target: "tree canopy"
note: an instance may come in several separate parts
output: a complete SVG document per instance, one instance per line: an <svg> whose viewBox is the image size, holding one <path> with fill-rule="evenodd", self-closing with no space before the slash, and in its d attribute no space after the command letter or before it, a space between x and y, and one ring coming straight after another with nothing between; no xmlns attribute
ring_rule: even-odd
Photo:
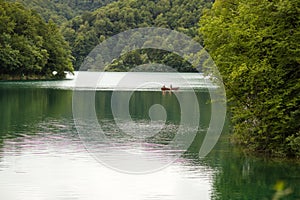
<svg viewBox="0 0 300 200"><path fill-rule="evenodd" d="M51 20L57 24L60 25L67 22L69 20L85 12L89 12L101 7L114 1L116 0L33 0L12 0L10 1L22 3L26 8L28 8L34 10L43 17L46 22L47 22Z"/></svg>
<svg viewBox="0 0 300 200"><path fill-rule="evenodd" d="M181 1L177 0L145 0L147 1L133 0L124 1L118 0L86 0L82 1L76 0L37 0L33 1L29 0L10 0L22 3L26 8L34 10L43 17L46 22L52 21L60 26L60 30L71 47L72 54L74 58L73 63L76 69L78 69L90 51L104 40L123 31L135 28L144 27L159 27L172 29L184 33L197 40L201 41L198 37L197 31L198 27L198 23L203 9L211 6L212 0L185 0ZM133 64L126 62L133 56L138 57L142 64L151 63L161 63L168 64L172 63L180 71L194 71L188 63L182 60L176 58L174 63L175 55L165 52L157 51L148 49L143 51L135 51L123 56L117 61L105 68L110 71L121 71L128 70Z"/></svg>
<svg viewBox="0 0 300 200"><path fill-rule="evenodd" d="M93 12L86 12L72 19L68 23L63 29L63 33L67 41L69 41L72 48L73 55L76 59L75 64L76 69L79 68L84 59L95 46L107 38L129 29L144 27L159 27L172 29L184 33L193 38L197 37L198 22L200 18L203 9L211 6L211 1L205 0L149 0L145 1L135 0L129 0L127 1L121 1L113 2L96 10ZM141 53L140 57L146 57L150 58L151 51L145 51L141 52L135 52L130 55ZM150 62L159 60L159 57L154 57ZM165 61L167 56L171 58L166 52L164 59ZM185 69L189 68L185 65L183 65ZM158 52L156 56L161 56Z"/></svg>
<svg viewBox="0 0 300 200"><path fill-rule="evenodd" d="M18 77L41 76L50 77L53 71L58 71L57 77L61 77L64 76L64 71L73 71L71 51L68 45L65 41L57 26L52 22L46 23L36 12L26 9L19 3L12 3L0 1L0 73L3 77L5 75Z"/></svg>
<svg viewBox="0 0 300 200"><path fill-rule="evenodd" d="M273 155L286 156L300 156L300 70L300 0L278 0L274 1L264 0L255 0L251 1L243 0L217 0L211 9L206 11L200 22L200 33L203 37L205 46L215 61L223 77L232 110L234 129L234 140L252 150Z"/></svg>

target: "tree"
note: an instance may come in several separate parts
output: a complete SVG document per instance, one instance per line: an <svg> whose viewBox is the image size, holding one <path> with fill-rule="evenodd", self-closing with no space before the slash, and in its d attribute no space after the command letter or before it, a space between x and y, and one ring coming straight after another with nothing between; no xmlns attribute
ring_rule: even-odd
<svg viewBox="0 0 300 200"><path fill-rule="evenodd" d="M0 2L0 26L1 24L0 33L0 78L4 78L4 76L10 76L15 78L28 77L51 77L54 70L58 71L58 75L56 77L64 77L64 71L73 71L71 59L71 52L69 47L59 30L53 22L45 23L41 17L34 12L26 9L19 3L10 3L2 1L4 2Z"/></svg>
<svg viewBox="0 0 300 200"><path fill-rule="evenodd" d="M252 1L240 0L216 0L211 10L206 11L200 22L200 33L203 37L205 46L215 61L223 77L230 103L234 126L234 140L254 151L281 156L300 156L300 122L300 58L300 45L297 41L300 37L300 0L291 1L285 0L271 1L265 0L261 1L257 0Z"/></svg>

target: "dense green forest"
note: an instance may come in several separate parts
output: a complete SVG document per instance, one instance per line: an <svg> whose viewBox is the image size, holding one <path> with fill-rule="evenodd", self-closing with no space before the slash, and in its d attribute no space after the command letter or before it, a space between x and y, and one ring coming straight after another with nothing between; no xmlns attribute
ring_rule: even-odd
<svg viewBox="0 0 300 200"><path fill-rule="evenodd" d="M52 22L46 23L36 12L25 9L20 3L11 3L0 1L0 73L1 79L10 79L47 78L51 78L53 71L57 71L56 77L59 78L64 76L64 71L73 71L71 51L67 43L64 39L57 26Z"/></svg>
<svg viewBox="0 0 300 200"><path fill-rule="evenodd" d="M89 12L94 11L94 10L110 3L114 1L115 0L10 0L12 1L21 3L28 8L33 10L40 14L47 22L51 20L57 24L60 25L77 16L78 15L82 14L85 12Z"/></svg>
<svg viewBox="0 0 300 200"><path fill-rule="evenodd" d="M63 29L63 33L72 48L73 55L76 59L74 64L76 69L79 68L84 59L93 48L100 42L109 37L129 29L144 27L159 27L168 28L182 32L193 38L197 36L198 23L203 9L211 6L211 2L203 0L149 0L145 1L135 0L130 0L126 1L120 1L114 2L98 9L93 12L86 12L70 20ZM131 66L131 62L127 64L125 60L132 60L134 56L145 62L139 64L151 62L158 62L171 63L170 59L174 58L166 52L154 52L158 56L153 56L153 51L149 50L133 52L123 57L121 64L115 63L112 68L118 71L126 71L126 66ZM189 66L183 64L180 71L188 71ZM182 65L178 61L174 66ZM163 60L161 54L163 54Z"/></svg>
<svg viewBox="0 0 300 200"><path fill-rule="evenodd" d="M78 69L90 51L98 44L107 38L129 29L143 27L159 27L168 28L180 31L197 40L201 41L197 33L199 20L203 9L211 6L213 1L209 0L149 0L145 1L135 0L122 1L102 0L75 1L71 0L64 1L60 0L16 0L22 3L29 9L33 9L43 17L47 21L53 21L61 27L60 30L71 47L72 53L74 58L73 62L75 69ZM196 71L187 62L170 53L162 51L148 49L148 50L130 52L106 68L108 71L128 71L132 66L132 62L126 61L139 60L138 64L155 63L163 63L175 67L180 71Z"/></svg>
<svg viewBox="0 0 300 200"><path fill-rule="evenodd" d="M222 75L230 102L231 112L233 116L234 132L234 141L244 145L247 149L270 155L285 156L300 156L300 45L299 41L300 35L300 0L289 1L289 0L264 1L258 0L249 1L245 0L217 0L211 9L206 11L200 22L200 33L204 38L204 43L217 65Z"/></svg>

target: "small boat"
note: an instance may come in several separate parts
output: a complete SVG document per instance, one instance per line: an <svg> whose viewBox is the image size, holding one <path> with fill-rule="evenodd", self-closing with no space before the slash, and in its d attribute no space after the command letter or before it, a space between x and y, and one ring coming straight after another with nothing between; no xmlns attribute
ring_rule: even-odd
<svg viewBox="0 0 300 200"><path fill-rule="evenodd" d="M178 87L172 87L172 86L169 88L164 86L160 89L163 91L168 91L177 90L180 88Z"/></svg>
<svg viewBox="0 0 300 200"><path fill-rule="evenodd" d="M169 91L171 89L164 86L160 89L163 91Z"/></svg>

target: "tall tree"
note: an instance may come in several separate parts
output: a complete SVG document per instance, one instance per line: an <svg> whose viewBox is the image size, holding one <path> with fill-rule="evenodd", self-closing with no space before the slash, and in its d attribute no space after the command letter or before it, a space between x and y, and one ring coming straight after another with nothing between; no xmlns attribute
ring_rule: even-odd
<svg viewBox="0 0 300 200"><path fill-rule="evenodd" d="M234 130L234 140L255 151L283 156L289 155L294 156L300 156L300 56L300 45L298 41L300 37L300 0L277 0L273 1L265 0L255 0L251 1L241 0L216 0L212 8L206 11L200 22L200 33L204 39L204 43L217 65L224 78L228 96L230 97L233 116Z"/></svg>
<svg viewBox="0 0 300 200"><path fill-rule="evenodd" d="M48 77L52 76L52 71L56 70L58 73L57 77L64 77L64 71L73 71L71 59L72 59L70 49L56 25L50 22L48 24L44 22L42 18L34 12L26 9L19 3L11 3L2 1L0 4L0 26L1 24L0 33L0 75L5 76L26 77L33 76L42 77L40 76Z"/></svg>

